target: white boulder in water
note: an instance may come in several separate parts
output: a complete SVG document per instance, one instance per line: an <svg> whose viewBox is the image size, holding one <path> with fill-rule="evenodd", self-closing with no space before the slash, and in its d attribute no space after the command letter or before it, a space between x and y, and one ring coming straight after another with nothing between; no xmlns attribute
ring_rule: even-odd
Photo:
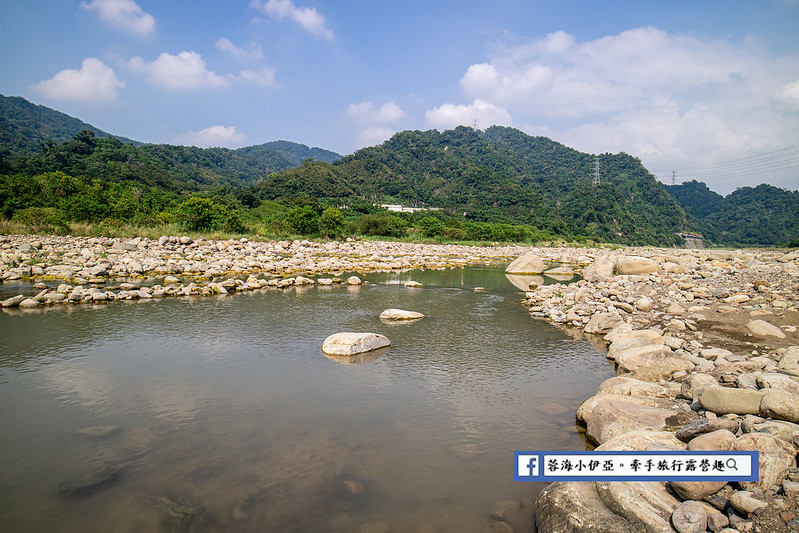
<svg viewBox="0 0 799 533"><path fill-rule="evenodd" d="M390 346L390 341L383 335L372 333L341 332L330 336L323 343L322 350L326 355L351 356Z"/></svg>

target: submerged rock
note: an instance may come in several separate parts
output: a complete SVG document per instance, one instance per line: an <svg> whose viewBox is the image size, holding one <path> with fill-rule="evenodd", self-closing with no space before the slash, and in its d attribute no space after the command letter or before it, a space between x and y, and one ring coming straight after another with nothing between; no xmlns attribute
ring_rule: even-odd
<svg viewBox="0 0 799 533"><path fill-rule="evenodd" d="M80 498L85 498L110 487L116 483L120 477L120 473L114 470L105 469L96 472L87 474L67 481L59 485L59 492L63 497Z"/></svg>
<svg viewBox="0 0 799 533"><path fill-rule="evenodd" d="M322 350L325 354L337 356L351 356L390 346L390 342L385 336L374 333L341 332L327 337L323 343Z"/></svg>

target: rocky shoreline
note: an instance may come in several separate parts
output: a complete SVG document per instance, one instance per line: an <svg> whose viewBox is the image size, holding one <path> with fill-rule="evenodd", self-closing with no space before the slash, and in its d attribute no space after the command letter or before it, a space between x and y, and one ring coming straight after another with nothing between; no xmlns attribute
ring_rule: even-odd
<svg viewBox="0 0 799 533"><path fill-rule="evenodd" d="M584 279L574 284L533 287L525 296L532 315L587 335L607 346L607 355L616 367L617 376L602 383L596 394L582 404L576 415L597 450L677 450L708 451L759 450L760 479L756 482L555 482L542 491L536 503L536 523L540 532L596 531L603 532L799 531L799 471L796 467L799 429L799 253L779 251L704 251L640 249L600 254L583 272Z"/></svg>
<svg viewBox="0 0 799 533"><path fill-rule="evenodd" d="M523 291L532 317L547 320L604 346L619 375L604 382L577 412L589 441L601 450L760 450L761 480L755 483L642 483L560 482L549 485L537 499L536 523L540 531L799 531L799 471L795 463L799 432L799 252L764 250L687 250L642 248L613 251L580 248L478 247L347 240L343 242L212 240L164 236L157 240L0 235L0 278L12 292L16 281L35 282L29 294L19 293L2 301L3 311L69 308L73 305L184 296L221 295L260 289L361 282L356 276L341 280L343 273L445 268L507 262L525 253L535 253L549 276L570 281L575 270L584 277L576 283L545 285L541 276L512 275L508 278Z"/></svg>

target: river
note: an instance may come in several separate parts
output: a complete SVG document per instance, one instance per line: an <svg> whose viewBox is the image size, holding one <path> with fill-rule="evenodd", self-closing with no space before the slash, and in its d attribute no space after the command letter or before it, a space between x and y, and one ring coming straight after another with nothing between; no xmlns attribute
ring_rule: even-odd
<svg viewBox="0 0 799 533"><path fill-rule="evenodd" d="M602 351L543 322L531 320L520 301L523 294L506 279L501 268L472 267L460 269L364 275L369 285L273 289L238 295L74 306L0 313L0 521L6 531L300 531L492 531L491 511L506 506L508 523L518 531L530 530L531 503L542 486L513 482L513 450L585 449L573 418L576 407L613 373ZM349 366L329 359L319 350L326 336L341 331L371 331L388 336L392 347L375 360ZM386 324L376 318L386 307L420 311L428 316L414 323ZM28 285L0 285L0 296L9 297ZM402 282L412 279L425 284L423 289L407 289ZM523 502L523 509L514 515L513 501Z"/></svg>

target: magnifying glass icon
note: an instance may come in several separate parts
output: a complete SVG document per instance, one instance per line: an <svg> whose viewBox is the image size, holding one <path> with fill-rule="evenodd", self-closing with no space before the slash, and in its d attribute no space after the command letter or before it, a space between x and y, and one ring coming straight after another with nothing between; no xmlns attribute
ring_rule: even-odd
<svg viewBox="0 0 799 533"><path fill-rule="evenodd" d="M735 459L731 458L730 458L726 460L726 466L731 469L736 470L737 470L737 463Z"/></svg>

